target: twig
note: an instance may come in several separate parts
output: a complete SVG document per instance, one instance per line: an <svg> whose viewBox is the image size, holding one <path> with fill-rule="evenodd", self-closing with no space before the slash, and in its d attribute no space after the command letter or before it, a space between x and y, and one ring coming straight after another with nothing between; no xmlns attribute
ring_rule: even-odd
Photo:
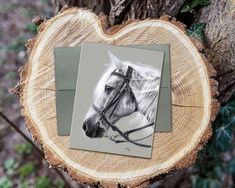
<svg viewBox="0 0 235 188"><path fill-rule="evenodd" d="M44 157L43 152L36 146L32 140L27 137L27 135L20 130L17 125L16 125L5 115L0 111L0 115L10 126L16 130L16 132L17 132L28 142L33 146L40 155L43 159Z"/></svg>
<svg viewBox="0 0 235 188"><path fill-rule="evenodd" d="M16 132L20 134L26 141L30 143L33 147L39 154L41 158L45 160L44 155L41 149L39 149L37 145L35 145L33 141L27 137L27 135L19 129L17 125L12 122L7 116L0 111L0 115L10 126L10 127L14 128ZM69 182L68 182L64 176L61 171L55 168L53 168L55 172L59 175L64 182L66 187L70 188L72 187Z"/></svg>

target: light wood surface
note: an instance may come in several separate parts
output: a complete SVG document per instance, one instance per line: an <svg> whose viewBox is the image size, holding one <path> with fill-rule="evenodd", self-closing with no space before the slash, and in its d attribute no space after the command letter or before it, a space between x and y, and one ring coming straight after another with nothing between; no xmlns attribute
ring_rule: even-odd
<svg viewBox="0 0 235 188"><path fill-rule="evenodd" d="M36 38L30 40L27 44L29 56L29 61L22 69L20 73L21 77L19 87L22 110L22 115L25 117L27 126L35 141L42 145L45 152L45 156L50 165L61 168L68 172L73 178L82 183L99 184L99 183L105 187L113 187L119 185L126 185L132 187L144 187L152 180L156 180L162 177L162 175L188 166L195 161L198 150L202 149L203 144L208 140L211 135L211 121L213 121L218 110L219 105L214 97L217 93L217 82L211 79L216 73L214 69L198 51L202 49L201 43L195 39L191 39L187 37L184 26L173 19L166 17L156 20L131 21L121 26L116 26L107 30L107 23L105 17L99 17L87 10L75 8L65 9L53 18L42 23L39 28L39 32ZM69 137L57 135L56 122L55 95L54 58L54 47L65 46L77 46L83 41L88 41L101 43L121 45L142 44L150 44L169 43L171 52L172 111L173 131L169 133L156 133L154 137L153 154L151 159L146 159L69 149Z"/></svg>

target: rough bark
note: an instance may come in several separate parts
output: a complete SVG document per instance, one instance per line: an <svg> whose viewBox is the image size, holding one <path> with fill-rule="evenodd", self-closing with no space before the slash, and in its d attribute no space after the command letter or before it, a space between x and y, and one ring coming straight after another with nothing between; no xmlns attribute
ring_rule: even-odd
<svg viewBox="0 0 235 188"><path fill-rule="evenodd" d="M154 18L158 18L162 15L166 14L175 17L179 11L182 5L184 4L185 0L176 0L178 1L172 0L54 0L55 7L56 12L61 9L64 5L82 7L86 7L92 10L97 14L103 14L107 15L111 26L116 24L120 24L130 19L139 19Z"/></svg>
<svg viewBox="0 0 235 188"><path fill-rule="evenodd" d="M198 21L206 23L205 36L206 34L206 54L209 60L215 67L217 71L217 79L219 82L219 89L220 95L219 100L222 102L226 102L231 95L235 90L235 27L234 29L235 21L235 1L227 0L213 0L209 6L203 8L199 15Z"/></svg>

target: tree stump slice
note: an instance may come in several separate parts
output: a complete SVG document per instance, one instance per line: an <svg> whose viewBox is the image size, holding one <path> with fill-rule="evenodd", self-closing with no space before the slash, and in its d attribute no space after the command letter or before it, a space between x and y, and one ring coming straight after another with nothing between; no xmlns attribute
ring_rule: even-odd
<svg viewBox="0 0 235 188"><path fill-rule="evenodd" d="M92 184L100 184L105 187L114 187L120 185L132 187L144 187L150 182L162 177L162 175L191 165L195 160L198 152L211 135L211 123L215 118L219 105L214 97L217 93L217 82L211 78L216 74L214 69L198 51L202 47L199 41L187 37L184 26L180 23L168 17L163 17L159 20L151 19L140 21L133 20L121 25L107 29L108 24L105 17L99 17L90 11L84 9L74 8L69 8L62 11L55 17L45 21L39 26L38 35L27 43L29 58L28 64L27 62L20 72L21 77L19 87L22 110L22 114L26 120L27 127L31 133L34 141L42 145L46 158L51 166L57 167L66 170L76 180L83 183ZM170 43L171 53L172 111L173 131L169 133L156 133L154 137L153 151L151 159L146 159L102 153L69 149L69 136L57 136L56 119L54 63L54 47L65 46L78 46L82 41L86 41L118 45L149 44Z"/></svg>

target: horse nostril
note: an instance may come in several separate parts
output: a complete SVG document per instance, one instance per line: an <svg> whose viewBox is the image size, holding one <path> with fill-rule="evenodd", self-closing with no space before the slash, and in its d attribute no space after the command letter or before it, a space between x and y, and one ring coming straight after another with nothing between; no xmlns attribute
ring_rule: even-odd
<svg viewBox="0 0 235 188"><path fill-rule="evenodd" d="M84 122L83 125L83 127L82 127L85 132L89 131L88 130L88 126L86 122Z"/></svg>

